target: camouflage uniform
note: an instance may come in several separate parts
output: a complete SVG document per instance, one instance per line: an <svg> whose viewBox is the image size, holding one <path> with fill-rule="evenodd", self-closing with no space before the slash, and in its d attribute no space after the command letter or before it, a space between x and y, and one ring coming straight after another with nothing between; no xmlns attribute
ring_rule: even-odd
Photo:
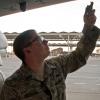
<svg viewBox="0 0 100 100"><path fill-rule="evenodd" d="M0 96L0 100L66 100L65 93L65 80L67 76L67 74L73 72L81 67L86 64L86 62L89 56L92 52L95 46L96 42L97 38L98 39L100 32L98 28L96 27L95 27L91 30L84 29L83 34L84 32L84 34L81 39L77 46L76 50L71 53L67 55L64 55L57 57L51 59L45 60L44 65L45 70L44 76L44 80L42 81L37 79L33 72L27 67L28 66L23 65L11 76L7 79L6 80L4 85L2 89L1 95Z"/></svg>

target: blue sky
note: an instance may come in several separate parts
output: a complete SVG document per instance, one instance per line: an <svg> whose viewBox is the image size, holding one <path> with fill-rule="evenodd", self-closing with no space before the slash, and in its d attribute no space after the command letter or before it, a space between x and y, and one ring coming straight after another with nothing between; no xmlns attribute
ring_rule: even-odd
<svg viewBox="0 0 100 100"><path fill-rule="evenodd" d="M63 31L70 32L74 31L79 32L81 32L83 25L83 16L85 8L87 4L90 4L90 1L94 1L94 7L96 10L97 21L96 24L99 28L100 24L100 8L99 3L100 5L100 0L78 0L70 2L69 2L45 7L40 8L28 11L15 14L5 16L1 17L0 18L0 30L3 32L21 32L28 29L34 29L38 32L53 32L51 31L59 32Z"/></svg>

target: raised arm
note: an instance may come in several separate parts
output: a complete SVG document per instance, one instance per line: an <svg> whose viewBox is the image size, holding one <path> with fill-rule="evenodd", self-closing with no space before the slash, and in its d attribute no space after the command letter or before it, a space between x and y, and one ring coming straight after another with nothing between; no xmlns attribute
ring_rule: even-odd
<svg viewBox="0 0 100 100"><path fill-rule="evenodd" d="M93 8L93 3L92 3L86 7L84 17L83 16L84 22L83 33L83 35L77 45L77 46L76 50L72 52L68 55L64 55L59 57L57 57L53 59L52 60L51 62L56 64L61 67L62 70L64 74L64 75L66 79L67 74L75 71L84 65L85 65L87 60L89 56L93 51L95 47L96 43L97 40L100 34L100 32L99 28L98 28L94 25L96 21L95 10Z"/></svg>

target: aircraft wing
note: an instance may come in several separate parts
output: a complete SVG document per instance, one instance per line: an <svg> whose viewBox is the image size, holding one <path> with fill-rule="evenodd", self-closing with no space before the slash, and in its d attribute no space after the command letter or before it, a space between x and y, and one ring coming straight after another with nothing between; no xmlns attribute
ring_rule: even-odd
<svg viewBox="0 0 100 100"><path fill-rule="evenodd" d="M72 1L75 1L73 0L0 0L0 16L8 15L11 14L23 11L34 9L41 7L52 5L56 4L61 3Z"/></svg>

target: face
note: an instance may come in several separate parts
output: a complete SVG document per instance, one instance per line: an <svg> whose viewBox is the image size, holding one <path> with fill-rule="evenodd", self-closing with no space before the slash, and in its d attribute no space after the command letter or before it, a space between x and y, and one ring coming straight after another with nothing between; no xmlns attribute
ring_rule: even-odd
<svg viewBox="0 0 100 100"><path fill-rule="evenodd" d="M36 34L33 34L32 38L33 37L28 44L29 46L27 47L30 47L31 52L31 56L32 55L39 58L39 59L43 59L44 60L49 54L50 53L48 45L48 41L46 40L42 37L35 33Z"/></svg>

